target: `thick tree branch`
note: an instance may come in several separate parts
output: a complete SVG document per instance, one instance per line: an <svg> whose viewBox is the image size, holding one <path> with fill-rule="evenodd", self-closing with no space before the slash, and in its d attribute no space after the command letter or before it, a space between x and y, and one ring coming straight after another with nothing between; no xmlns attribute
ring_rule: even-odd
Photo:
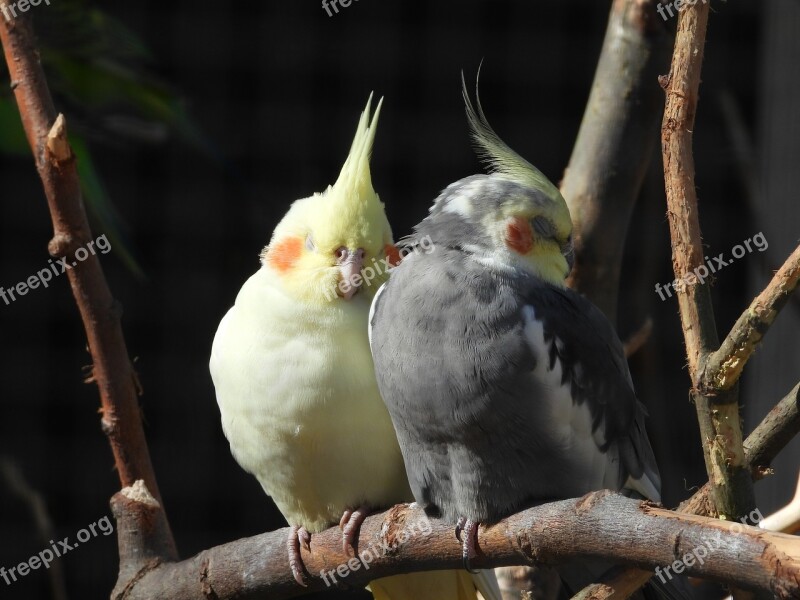
<svg viewBox="0 0 800 600"><path fill-rule="evenodd" d="M667 201L667 211L672 241L674 271L677 278L682 278L704 263L703 250L694 180L695 169L692 151L692 141L709 7L706 3L693 7L686 7L680 12L678 29L670 73L660 79L667 97L662 126L662 150ZM719 346L708 285L697 285L696 279L694 284L679 287L677 292L690 372L693 379L701 368L704 355Z"/></svg>
<svg viewBox="0 0 800 600"><path fill-rule="evenodd" d="M575 264L570 276L569 286L588 296L614 323L616 315L622 257L629 220L652 154L663 98L656 83L656 76L664 71L667 66L671 39L655 10L656 0L615 0L612 6L601 55L577 139L561 187L575 225Z"/></svg>
<svg viewBox="0 0 800 600"><path fill-rule="evenodd" d="M89 380L97 383L101 398L102 414L101 426L109 439L122 486L130 486L137 480L144 480L155 497L160 497L141 423L134 370L128 355L120 323L121 308L111 295L96 254L89 252L83 260L75 260L75 252L93 241L82 199L74 155L68 141L64 116L57 115L40 62L28 16L21 15L14 19L0 19L0 34L13 88L25 130L45 192L55 232L48 248L52 257L64 257L72 267L66 270L84 325L93 362L92 371ZM169 557L175 557L174 544L162 511L161 516L168 539Z"/></svg>
<svg viewBox="0 0 800 600"><path fill-rule="evenodd" d="M717 390L709 390L700 384L705 363L710 353L718 348L718 340L711 302L709 286L699 281L693 274L704 262L697 201L694 180L695 170L692 152L692 141L709 8L707 2L684 6L680 12L673 59L669 75L661 79L667 98L662 127L662 149L668 212L673 252L673 265L676 278L685 281L687 285L676 286L689 367L705 459L714 504L721 517L736 520L752 511L755 506L754 491L742 444L742 433L738 407L738 387L731 385L724 396Z"/></svg>
<svg viewBox="0 0 800 600"><path fill-rule="evenodd" d="M718 350L711 355L706 362L702 379L704 388L713 392L730 389L737 382L746 363L769 328L800 282L800 246L798 246L778 271L765 289L754 299L749 307L739 318Z"/></svg>
<svg viewBox="0 0 800 600"><path fill-rule="evenodd" d="M800 539L734 523L679 514L606 491L532 508L512 516L493 526L480 529L478 557L471 563L477 568L537 563L556 564L575 557L601 557L650 569L685 561L685 573L733 583L743 588L767 590L781 598L800 598ZM118 598L132 600L165 596L165 590L172 600L217 599L288 598L329 587L325 584L361 587L374 578L420 570L461 568L461 549L450 524L439 521L428 521L423 512L412 505L399 505L384 513L367 518L362 528L358 548L364 562L342 554L341 532L337 526L311 537L311 553L303 551L303 559L310 575L307 590L295 584L286 556L286 530L275 531L212 548L182 562L159 564L141 574ZM120 526L137 519L128 498L119 493L111 503ZM706 552L703 562L683 558L703 547Z"/></svg>

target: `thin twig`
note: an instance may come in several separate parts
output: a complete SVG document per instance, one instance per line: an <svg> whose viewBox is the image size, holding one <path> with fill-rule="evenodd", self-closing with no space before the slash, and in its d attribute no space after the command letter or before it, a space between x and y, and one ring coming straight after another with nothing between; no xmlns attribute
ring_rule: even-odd
<svg viewBox="0 0 800 600"><path fill-rule="evenodd" d="M652 333L654 324L652 318L648 316L640 328L636 331L624 342L623 347L624 353L626 358L629 358L638 352L643 347L650 337Z"/></svg>
<svg viewBox="0 0 800 600"><path fill-rule="evenodd" d="M752 302L748 308L739 318L718 350L707 359L702 377L704 387L710 391L728 390L737 382L746 363L769 328L800 282L800 246L798 246L776 273L768 285Z"/></svg>
<svg viewBox="0 0 800 600"><path fill-rule="evenodd" d="M15 20L0 19L0 35L24 129L43 185L53 223L54 235L48 246L50 254L57 258L64 257L72 267L66 270L76 303L82 318L93 362L92 377L99 389L102 409L101 427L109 439L122 486L132 485L136 480L144 480L157 499L159 494L142 426L136 390L134 369L129 358L120 322L121 308L111 295L96 254L90 252L84 260L74 260L75 252L93 241L82 199L75 158L68 141L65 117L56 113L40 61L28 15L20 15ZM167 526L172 558L176 555L171 535Z"/></svg>

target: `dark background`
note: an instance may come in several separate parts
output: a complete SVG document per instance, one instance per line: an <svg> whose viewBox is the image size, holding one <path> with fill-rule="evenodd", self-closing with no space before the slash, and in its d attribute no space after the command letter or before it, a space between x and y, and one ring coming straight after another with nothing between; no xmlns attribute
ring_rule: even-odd
<svg viewBox="0 0 800 600"><path fill-rule="evenodd" d="M492 124L508 143L557 182L562 176L579 126L603 38L610 2L494 0L467 2L443 1L357 0L330 18L315 0L285 0L281 2L131 2L103 7L143 38L154 54L150 70L178 90L222 161L173 139L157 145L104 140L91 148L147 278L136 279L113 250L101 260L112 290L125 309L123 327L145 392L140 399L154 464L181 556L188 557L204 548L286 525L258 484L235 464L222 433L207 363L215 328L246 278L258 268L257 255L292 200L320 191L335 180L370 90L386 98L372 163L374 186L384 201L397 238L409 232L443 186L480 169L470 147L460 92L460 70L471 80L482 58L481 97ZM721 335L797 243L798 93L797 38L800 22L798 2L713 2L695 141L702 228L709 253L724 252L762 230L770 245L768 252L748 254L718 274L713 293ZM43 498L59 540L111 513L107 502L119 486L108 444L100 430L96 388L82 384L82 367L89 363L84 334L65 276L0 309L0 453L13 461ZM649 428L664 480L664 503L673 506L706 480L695 414L691 404L676 300L661 301L652 289L673 279L658 146L631 228L622 280L619 332L623 340L651 316L654 333L631 362L636 388L651 413ZM0 156L0 286L11 287L47 265L51 224L33 161ZM748 432L799 378L797 302L788 306L745 379L743 394ZM99 536L61 559L71 598L106 598L117 576L116 536ZM12 567L43 549L28 506L0 479L0 566ZM797 479L798 441L783 453L774 481L758 484L764 514L786 503ZM0 579L0 598L49 598L48 576L40 569L8 587ZM733 143L738 132L750 137L755 155L743 163ZM755 196L744 183L752 170L758 179ZM727 96L742 127L722 108ZM40 5L34 20L45 19L48 6Z"/></svg>

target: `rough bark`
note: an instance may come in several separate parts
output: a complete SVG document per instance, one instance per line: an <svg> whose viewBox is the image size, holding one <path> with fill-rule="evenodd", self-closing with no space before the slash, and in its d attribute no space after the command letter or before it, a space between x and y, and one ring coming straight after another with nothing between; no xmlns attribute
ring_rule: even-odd
<svg viewBox="0 0 800 600"><path fill-rule="evenodd" d="M754 491L742 444L743 439L738 407L738 388L733 380L725 390L703 386L702 376L707 359L719 346L711 302L709 285L697 277L699 267L705 265L694 178L695 172L692 143L709 7L707 3L698 3L680 10L678 28L670 73L661 80L667 98L662 127L662 148L668 216L673 250L673 266L676 278L686 283L676 287L694 400L697 412L707 471L711 485L713 502L721 517L736 520L755 509Z"/></svg>
<svg viewBox="0 0 800 600"><path fill-rule="evenodd" d="M622 257L629 220L654 148L663 99L655 78L667 68L671 38L655 10L656 0L615 0L612 6L602 50L578 136L561 187L574 223L575 264L568 285L590 298L614 323L616 315Z"/></svg>
<svg viewBox="0 0 800 600"><path fill-rule="evenodd" d="M604 557L621 563L651 569L685 561L685 573L733 583L741 588L768 591L780 598L800 598L800 539L730 522L680 514L603 490L578 498L542 505L511 516L497 524L479 529L478 556L471 563L476 569L532 563L557 564L574 557ZM286 529L251 537L212 548L182 562L158 564L146 571L117 598L130 600L168 597L174 600L217 599L288 598L327 588L322 572L330 585L361 587L376 578L418 570L457 569L462 565L461 546L454 536L452 524L427 519L422 510L413 505L398 505L386 512L369 517L361 528L357 550L363 561L342 554L341 531L337 526L312 536L311 552L303 551L303 559L308 571L308 589L295 584L286 555ZM137 509L124 492L115 496L112 506L121 528L138 521ZM713 547L701 563L683 558L701 547L709 548L709 539Z"/></svg>

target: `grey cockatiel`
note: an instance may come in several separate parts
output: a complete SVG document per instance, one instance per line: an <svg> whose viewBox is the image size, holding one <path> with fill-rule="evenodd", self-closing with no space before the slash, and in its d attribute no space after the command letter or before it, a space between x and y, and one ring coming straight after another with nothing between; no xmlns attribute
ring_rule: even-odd
<svg viewBox="0 0 800 600"><path fill-rule="evenodd" d="M380 392L388 408L398 436L413 494L425 510L455 524L463 538L465 563L473 556L477 523L493 523L529 504L577 496L603 488L630 490L652 500L659 500L660 478L644 425L645 409L636 397L620 341L608 319L589 301L563 285L572 262L571 219L563 196L545 176L504 144L487 123L479 102L476 113L465 91L468 118L480 153L491 166L491 174L470 176L446 187L408 241L413 247L426 240L427 250L409 253L376 296L371 310L371 345Z"/></svg>

